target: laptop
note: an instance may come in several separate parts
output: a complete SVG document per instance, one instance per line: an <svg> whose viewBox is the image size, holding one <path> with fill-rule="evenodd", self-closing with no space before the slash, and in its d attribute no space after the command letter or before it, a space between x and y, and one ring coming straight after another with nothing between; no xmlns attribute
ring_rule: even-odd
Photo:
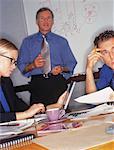
<svg viewBox="0 0 114 150"><path fill-rule="evenodd" d="M71 81L71 82L67 89L67 96L64 98L66 99L65 102L63 109L66 110L70 101L74 88L76 84L76 82L75 81Z"/></svg>
<svg viewBox="0 0 114 150"><path fill-rule="evenodd" d="M70 101L72 95L76 82L75 81L71 81L71 82L68 86L67 90L67 94L65 98L66 99L64 105L63 109L66 110ZM41 113L43 114L38 114L34 116L34 118L42 120L42 119L46 119L47 117L45 113Z"/></svg>

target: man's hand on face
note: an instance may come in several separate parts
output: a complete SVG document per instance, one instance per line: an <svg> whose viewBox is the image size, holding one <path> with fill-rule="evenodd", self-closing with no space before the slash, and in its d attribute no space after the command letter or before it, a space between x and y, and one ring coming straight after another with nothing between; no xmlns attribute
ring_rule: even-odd
<svg viewBox="0 0 114 150"><path fill-rule="evenodd" d="M101 53L100 54L100 49L93 49L91 53L88 55L87 62L87 68L92 69L93 69L93 68L95 65L99 60L103 61Z"/></svg>

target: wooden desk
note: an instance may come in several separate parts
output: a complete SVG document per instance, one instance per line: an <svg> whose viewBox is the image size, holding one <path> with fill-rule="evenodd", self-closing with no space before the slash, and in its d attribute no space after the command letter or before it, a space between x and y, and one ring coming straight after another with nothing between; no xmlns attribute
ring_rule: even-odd
<svg viewBox="0 0 114 150"><path fill-rule="evenodd" d="M94 147L87 150L114 150L114 141L111 142L108 142L108 143L97 146Z"/></svg>
<svg viewBox="0 0 114 150"><path fill-rule="evenodd" d="M34 143L32 143L32 144L21 147L21 146L17 148L13 148L13 147L7 150L50 150L46 148L41 146ZM86 149L89 150L114 150L114 141L110 142L109 142L105 144L103 144L92 148ZM75 150L75 149L74 148L74 150Z"/></svg>
<svg viewBox="0 0 114 150"><path fill-rule="evenodd" d="M97 126L88 127L88 130L85 130L85 128L75 130L75 133L71 131L68 132L72 132L70 134L64 133L56 133L56 135L54 134L52 134L52 138L49 134L49 136L41 137L34 140L33 139L33 143L29 143L29 144L24 143L24 146L20 145L12 147L8 149L3 149L6 150L56 150L55 145L54 149L52 144L54 141L56 146L56 139L60 139L61 140L57 141L57 150L58 150L60 145L63 145L62 148L59 149L62 150L67 146L68 148L68 145L73 145L71 144L75 142L77 143L73 146L70 146L70 150L77 150L77 146L78 148L78 150L80 149L79 147L84 145L84 147L86 147L87 150L114 150L114 135L109 135L105 133L105 130L107 126L107 124L103 124L97 127ZM88 144L89 142L89 145L85 144L85 140ZM47 147L50 145L51 148ZM98 118L101 120L101 117ZM88 147L90 148L87 149L87 147ZM64 141L66 140L67 138L67 141ZM84 149L86 149L85 148L81 148ZM59 134L60 134L60 136L58 135ZM101 140L100 142L98 141ZM94 119L96 119L95 117ZM95 133L95 137L94 135ZM63 140L64 138L65 140ZM36 140L36 142L34 141ZM61 135L62 134L62 137ZM46 137L48 138L45 138ZM96 145L98 146L95 146Z"/></svg>
<svg viewBox="0 0 114 150"><path fill-rule="evenodd" d="M7 148L1 150L48 150L48 149L40 145L33 143L25 143L27 142L23 143L23 147L22 144L15 145L7 149Z"/></svg>
<svg viewBox="0 0 114 150"><path fill-rule="evenodd" d="M108 125L109 127L109 124L104 124L96 126L86 128L78 129L74 131L67 131L70 133L63 133L63 132L50 135L43 137L42 137L35 139L37 144L33 143L19 148L7 149L10 150L56 150L57 147L57 150L58 150L60 146L60 150L64 150L64 148L69 146L69 150L73 150L77 149L79 150L80 148L86 150L84 149L90 150L113 150L114 146L114 135L109 135L105 133L105 130ZM91 147L89 148L87 149L87 147ZM58 139L58 141L55 140ZM54 144L54 145L52 144L53 142ZM57 146L56 144L57 142Z"/></svg>

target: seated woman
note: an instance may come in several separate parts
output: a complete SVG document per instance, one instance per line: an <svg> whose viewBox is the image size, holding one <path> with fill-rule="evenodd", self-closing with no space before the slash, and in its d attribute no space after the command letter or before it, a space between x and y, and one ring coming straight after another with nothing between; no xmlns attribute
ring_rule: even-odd
<svg viewBox="0 0 114 150"><path fill-rule="evenodd" d="M18 50L15 46L14 44L9 41L5 39L0 39L0 122L2 122L16 120L24 119L29 118L35 115L36 113L40 112L44 112L45 110L44 105L40 103L39 104L35 104L30 107L23 101L17 97L14 91L12 83L9 77L13 71L16 67L16 62L18 55ZM7 80L7 84L3 84L6 82L3 82Z"/></svg>

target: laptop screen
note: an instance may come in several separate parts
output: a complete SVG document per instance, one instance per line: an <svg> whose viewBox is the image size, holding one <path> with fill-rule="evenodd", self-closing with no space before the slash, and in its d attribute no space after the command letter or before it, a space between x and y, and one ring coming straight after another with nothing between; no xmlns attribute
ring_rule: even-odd
<svg viewBox="0 0 114 150"><path fill-rule="evenodd" d="M76 82L75 81L71 81L71 82L67 89L67 94L65 98L66 100L65 99L64 110L68 109L67 108L72 95Z"/></svg>

